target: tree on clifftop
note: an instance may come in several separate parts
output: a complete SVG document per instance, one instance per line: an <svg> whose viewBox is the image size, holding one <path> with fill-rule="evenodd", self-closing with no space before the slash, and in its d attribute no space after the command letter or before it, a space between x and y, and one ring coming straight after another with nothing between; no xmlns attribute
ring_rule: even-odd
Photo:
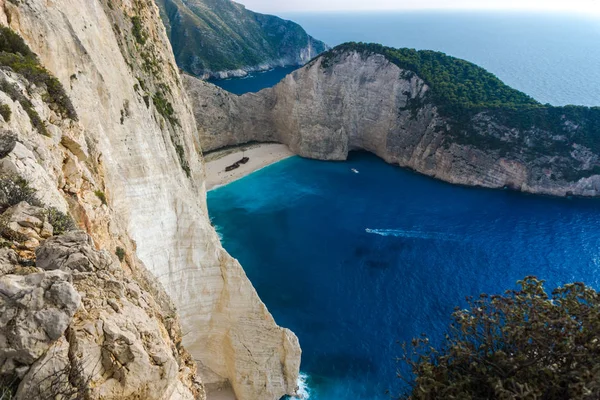
<svg viewBox="0 0 600 400"><path fill-rule="evenodd" d="M410 367L414 377L410 382L412 389L400 398L407 399L565 399L600 399L600 294L580 282L557 288L549 296L544 289L543 282L531 276L519 282L521 289L508 291L502 296L481 295L478 299L469 299L469 309L456 309L452 316L453 321L440 349L432 348L426 336L413 340L411 345L403 345L405 355L400 359Z"/></svg>

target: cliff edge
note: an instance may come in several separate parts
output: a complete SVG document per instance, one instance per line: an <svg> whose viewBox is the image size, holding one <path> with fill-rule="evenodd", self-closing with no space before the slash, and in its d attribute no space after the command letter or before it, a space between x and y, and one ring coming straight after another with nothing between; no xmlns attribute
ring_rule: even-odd
<svg viewBox="0 0 600 400"><path fill-rule="evenodd" d="M79 383L68 381L80 396L83 389L93 398L134 398L155 399L204 398L204 390L230 384L239 400L276 399L295 392L301 352L294 333L278 327L237 262L222 247L207 215L203 160L195 122L157 7L152 2L111 0L26 0L17 2L0 1L0 22L22 37L26 44L15 46L13 36L2 36L0 56L0 168L8 188L32 194L21 205L8 202L2 216L3 246L11 250L2 263L0 286L2 321L0 328L0 375L13 377L21 398L32 398L31 390L48 380L38 369L77 367L67 378L80 377ZM49 215L72 216L76 224L60 231L49 221Z"/></svg>
<svg viewBox="0 0 600 400"><path fill-rule="evenodd" d="M284 143L299 156L327 160L345 160L349 151L364 150L374 153L386 161L451 183L494 188L506 187L526 192L562 196L600 196L600 108L576 107L555 107L544 105L505 85L493 75L473 64L435 52L387 48L382 46L351 43L336 48L318 57L299 70L289 75L275 87L253 94L236 96L191 77L185 77L184 82L193 101L201 141L206 151L251 141Z"/></svg>
<svg viewBox="0 0 600 400"><path fill-rule="evenodd" d="M156 0L179 66L187 72L204 79L211 78L226 78L234 76L245 76L249 72L266 70L276 67L302 65L328 48L324 43L308 35L300 25L274 16L257 13L248 10L241 4L228 0Z"/></svg>

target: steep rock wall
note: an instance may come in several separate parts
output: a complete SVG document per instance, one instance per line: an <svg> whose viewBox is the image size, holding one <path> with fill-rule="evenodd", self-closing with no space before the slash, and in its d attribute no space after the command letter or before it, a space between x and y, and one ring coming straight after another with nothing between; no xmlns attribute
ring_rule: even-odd
<svg viewBox="0 0 600 400"><path fill-rule="evenodd" d="M298 24L270 15L259 14L246 9L242 4L228 0L155 0L160 9L162 18L173 47L178 65L187 72L204 79L214 77L221 79L234 76L244 76L253 71L267 70L278 66L303 65L328 47L325 44L311 37Z"/></svg>
<svg viewBox="0 0 600 400"><path fill-rule="evenodd" d="M33 100L50 133L48 137L38 135L25 113L14 101L12 121L5 126L18 134L16 149L2 161L27 179L50 204L64 211L70 211L101 248L115 250L118 245L127 253L124 268L151 289L158 303L169 309L169 295L176 305L183 332L183 343L197 363L205 385L209 388L230 383L239 399L276 399L295 392L301 350L293 332L278 327L251 285L239 263L225 252L209 220L206 209L203 165L196 127L157 8L152 2L137 0L62 0L56 1L28 0L17 3L1 2L0 19L23 37L45 66L63 83L79 117L79 122L65 120L44 106L40 95ZM162 285L153 283L154 277L146 272L146 267Z"/></svg>
<svg viewBox="0 0 600 400"><path fill-rule="evenodd" d="M415 74L401 69L381 55L367 55L351 51L337 56L333 63L321 56L303 68L289 75L275 87L258 93L235 96L192 77L183 77L193 102L204 151L251 141L279 142L286 144L297 154L304 157L328 160L344 160L352 149L370 151L387 161L451 183L496 188L508 187L527 192L563 196L567 195L596 196L600 194L600 178L591 167L600 163L600 157L582 144L574 143L569 154L555 154L552 150L554 144L564 144L567 139L543 130L521 131L506 126L483 111L470 120L471 133L453 132L447 119L441 115L437 106L426 100L429 87ZM528 136L545 145L547 151L534 153L527 143ZM475 142L492 142L509 147L481 145ZM575 178L566 174L564 169L577 172ZM524 138L526 144L517 144L516 138Z"/></svg>

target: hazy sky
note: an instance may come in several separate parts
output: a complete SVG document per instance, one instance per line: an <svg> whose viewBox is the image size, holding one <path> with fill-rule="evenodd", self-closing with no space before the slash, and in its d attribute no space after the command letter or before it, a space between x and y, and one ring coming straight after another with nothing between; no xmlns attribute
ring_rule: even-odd
<svg viewBox="0 0 600 400"><path fill-rule="evenodd" d="M271 13L290 11L324 11L347 10L407 10L430 9L506 9L560 11L567 11L600 14L600 0L234 0L255 11Z"/></svg>

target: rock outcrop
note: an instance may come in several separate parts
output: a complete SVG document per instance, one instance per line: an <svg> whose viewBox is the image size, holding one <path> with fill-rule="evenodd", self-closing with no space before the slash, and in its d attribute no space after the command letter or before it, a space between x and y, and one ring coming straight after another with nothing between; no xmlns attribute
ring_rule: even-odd
<svg viewBox="0 0 600 400"><path fill-rule="evenodd" d="M25 1L1 3L0 22L22 36L37 58L28 58L29 68L37 68L38 75L5 64L0 65L0 180L16 184L5 188L34 196L37 204L8 204L18 208L6 214L5 231L19 234L0 241L13 252L1 254L3 279L41 294L52 291L48 283L58 280L72 286L81 298L81 305L72 316L72 308L56 302L39 303L39 311L61 309L61 321L71 318L63 333L61 323L43 343L48 349L13 368L21 381L18 396L31 399L44 382L88 393L92 398L201 399L205 396L195 368L207 389L231 384L239 400L276 399L295 392L300 360L300 348L295 334L278 326L254 290L239 263L223 249L207 215L203 163L195 123L157 7L148 1L94 0ZM84 233L47 238L64 230L70 213ZM41 335L47 321L42 319L30 327ZM68 382L64 381L58 371L68 371ZM6 308L18 310L11 302Z"/></svg>
<svg viewBox="0 0 600 400"><path fill-rule="evenodd" d="M590 138L579 134L578 128L588 122L570 118L567 107L563 116L559 107L552 109L566 133L557 135L542 124L524 129L513 124L510 117L492 109L478 112L462 127L457 127L450 116L444 114L429 94L431 87L413 71L402 69L382 54L335 49L291 74L274 87L255 94L232 95L208 83L186 76L184 80L193 103L204 151L254 141L283 143L300 156L325 160L345 160L351 150L367 150L387 161L451 183L496 188L506 187L527 192L561 196L569 195L600 196L600 153L588 144Z"/></svg>
<svg viewBox="0 0 600 400"><path fill-rule="evenodd" d="M48 239L37 251L37 267L46 271L44 275L68 274L73 286L62 285L63 297L71 300L64 309L72 312L65 324L55 324L57 335L50 338L56 340L68 329L63 340L56 341L45 354L35 362L28 374L24 376L17 393L22 398L37 398L52 390L51 383L65 373L72 390L96 399L146 398L173 399L192 399L202 397L202 389L193 376L194 363L189 356L180 354L181 336L173 322L173 315L164 315L151 294L145 290L133 279L127 277L118 262L106 252L96 250L93 240L85 232L76 231ZM60 299L60 292L56 290L55 297Z"/></svg>
<svg viewBox="0 0 600 400"><path fill-rule="evenodd" d="M243 5L230 0L155 0L158 5L179 66L187 72L204 79L211 78L223 79L234 76L244 76L253 71L260 71L285 66L303 65L328 48L324 43L311 37L298 24L270 15L259 14L246 9Z"/></svg>

